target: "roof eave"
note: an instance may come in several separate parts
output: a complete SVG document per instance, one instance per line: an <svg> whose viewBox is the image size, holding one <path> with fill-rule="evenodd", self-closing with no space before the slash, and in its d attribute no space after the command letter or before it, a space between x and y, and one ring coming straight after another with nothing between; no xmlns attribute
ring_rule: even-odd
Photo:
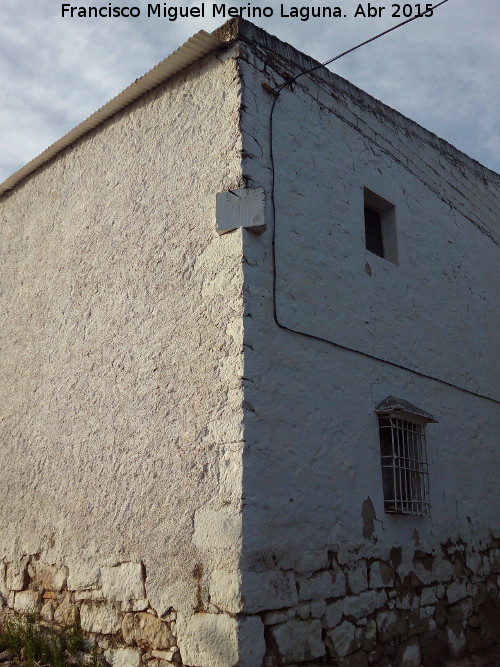
<svg viewBox="0 0 500 667"><path fill-rule="evenodd" d="M76 141L140 97L190 65L216 50L227 47L227 43L202 30L191 37L180 47L115 97L96 111L19 170L7 178L0 186L0 195L14 188L18 183Z"/></svg>

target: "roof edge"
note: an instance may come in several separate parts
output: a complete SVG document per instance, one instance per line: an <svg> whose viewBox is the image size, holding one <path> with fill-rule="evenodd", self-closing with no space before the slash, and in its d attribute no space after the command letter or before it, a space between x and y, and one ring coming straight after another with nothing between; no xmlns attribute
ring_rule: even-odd
<svg viewBox="0 0 500 667"><path fill-rule="evenodd" d="M496 171L480 162L414 120L365 91L327 67L317 60L244 18L237 17L229 20L214 31L212 34L228 44L240 40L254 46L256 45L270 51L278 57L289 62L300 71L315 70L309 74L313 79L317 78L331 86L338 86L357 101L368 100L373 108L378 112L383 112L389 118L396 116L404 119L414 132L419 135L445 156L454 159L458 158L470 169L496 183L500 177Z"/></svg>
<svg viewBox="0 0 500 667"><path fill-rule="evenodd" d="M0 185L0 195L12 189L21 181L50 160L63 150L94 129L146 93L153 89L198 60L216 50L227 47L227 43L216 36L201 30L190 38L175 51L112 99L93 113L86 119L5 180Z"/></svg>

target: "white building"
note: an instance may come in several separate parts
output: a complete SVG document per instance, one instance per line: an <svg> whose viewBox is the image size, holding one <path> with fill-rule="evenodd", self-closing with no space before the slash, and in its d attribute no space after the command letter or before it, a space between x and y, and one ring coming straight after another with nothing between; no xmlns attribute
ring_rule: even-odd
<svg viewBox="0 0 500 667"><path fill-rule="evenodd" d="M499 626L498 359L495 336L500 324L494 298L497 282L499 176L326 69L318 68L275 93L285 82L318 63L247 22L229 21L211 36L201 33L1 186L3 387L0 587L3 603L19 612L35 606L47 622L77 622L98 639L113 665L218 667L292 665L442 665L448 657L470 654L493 643Z"/></svg>

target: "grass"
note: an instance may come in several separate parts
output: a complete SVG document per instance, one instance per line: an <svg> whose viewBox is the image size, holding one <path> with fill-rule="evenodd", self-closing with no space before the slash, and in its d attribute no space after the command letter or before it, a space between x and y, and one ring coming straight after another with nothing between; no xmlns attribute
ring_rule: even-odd
<svg viewBox="0 0 500 667"><path fill-rule="evenodd" d="M41 626L35 614L28 614L24 616L5 616L0 619L0 652L10 650L28 667L62 667L83 664L82 653L84 646L84 636L79 626L70 626L58 631L48 629ZM90 667L98 667L102 665L95 647L91 655L84 663Z"/></svg>

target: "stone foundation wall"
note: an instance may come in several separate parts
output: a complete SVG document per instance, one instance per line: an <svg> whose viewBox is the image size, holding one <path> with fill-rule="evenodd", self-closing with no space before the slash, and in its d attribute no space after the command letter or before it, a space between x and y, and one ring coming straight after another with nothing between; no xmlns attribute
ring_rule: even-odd
<svg viewBox="0 0 500 667"><path fill-rule="evenodd" d="M145 589L146 573L142 563L128 562L111 567L102 567L94 584L84 583L80 573L70 573L67 567L59 567L45 563L36 556L30 556L19 561L0 564L0 602L4 609L22 614L35 611L43 623L52 626L79 625L85 633L97 643L107 661L114 665L131 667L146 662L154 667L160 659L165 664L177 664L181 662L175 638L176 612L169 612L160 619L147 598Z"/></svg>
<svg viewBox="0 0 500 667"><path fill-rule="evenodd" d="M481 551L474 551L461 542L450 542L441 546L441 553L427 553L417 550L393 548L387 559L364 558L345 560L338 553L330 552L324 555L328 567L308 575L286 572L287 581L294 575L297 593L296 604L287 608L265 612L262 616L265 627L266 647L265 666L301 664L325 664L358 667L365 665L401 665L407 667L423 665L443 665L445 660L465 656L491 646L500 636L500 604L499 597L500 551L498 542Z"/></svg>
<svg viewBox="0 0 500 667"><path fill-rule="evenodd" d="M253 605L255 610L267 600L286 606L240 615L225 613L212 605L205 590L200 596L205 601L191 617L171 610L160 617L147 598L145 568L141 563L127 562L111 567L102 567L95 582L85 585L82 573L45 563L36 556L26 557L18 562L0 563L0 601L5 611L24 613L35 611L44 623L54 626L80 625L88 638L97 643L107 662L116 667L185 665L203 667L207 665L260 667L324 664L357 667L365 665L401 665L407 667L442 665L447 659L467 656L487 648L499 639L500 617L500 542L496 541L482 551L475 551L463 543L449 541L438 554L394 547L387 558L354 558L332 551L316 554L316 564L323 560L322 569L278 572L273 578L262 576L259 591L259 577L253 577Z"/></svg>

